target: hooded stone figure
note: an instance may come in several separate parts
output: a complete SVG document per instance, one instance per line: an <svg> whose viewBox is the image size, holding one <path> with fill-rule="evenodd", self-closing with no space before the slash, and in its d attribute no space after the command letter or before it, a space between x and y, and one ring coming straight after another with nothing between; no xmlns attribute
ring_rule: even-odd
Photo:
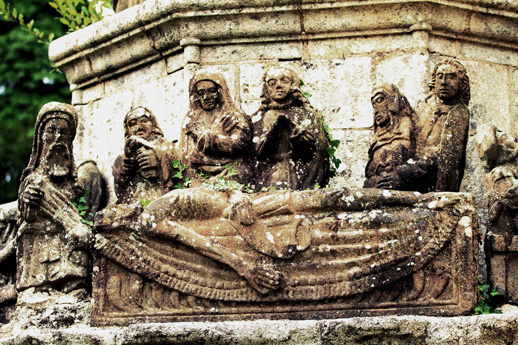
<svg viewBox="0 0 518 345"><path fill-rule="evenodd" d="M175 173L172 163L177 157L173 143L165 139L154 115L147 109L143 107L137 107L127 113L124 120L124 129L125 141L124 152L118 156L113 166L115 192L118 198L116 203L132 203L140 200L154 200L172 189L176 181L174 177Z"/></svg>
<svg viewBox="0 0 518 345"><path fill-rule="evenodd" d="M415 113L406 98L394 84L384 84L373 89L371 100L374 111L374 139L369 151L369 160L365 170L366 180L364 184L364 188L374 188L381 177L413 158L415 153L414 124ZM399 186L403 190L413 190L412 186Z"/></svg>
<svg viewBox="0 0 518 345"><path fill-rule="evenodd" d="M375 187L389 189L400 189L405 185L415 185L418 192L436 192L445 191L458 192L464 172L469 124L469 114L468 105L470 98L470 88L469 79L464 66L454 59L445 59L435 65L429 85L431 91L425 100L424 110L417 114L416 131L416 159L401 165L378 181Z"/></svg>
<svg viewBox="0 0 518 345"><path fill-rule="evenodd" d="M17 287L19 291L32 287L41 290L57 289L66 292L85 287L85 278L87 277L88 255L85 248L91 236L90 229L81 222L81 218L71 200L82 191L76 182L76 171L73 154L73 140L76 133L77 113L73 106L61 103L53 102L43 106L37 116L32 151L29 164L22 174L19 196L20 227L18 231L17 248Z"/></svg>
<svg viewBox="0 0 518 345"><path fill-rule="evenodd" d="M254 131L253 140L257 157L256 178L256 191L266 188L273 187L277 189L302 189L314 188L317 184L323 187L328 183L330 172L330 162L327 150L329 146L329 140L323 126L321 115L312 107L299 88L300 79L294 71L286 68L275 67L267 71L263 78L263 90L261 95L262 107L251 117Z"/></svg>
<svg viewBox="0 0 518 345"><path fill-rule="evenodd" d="M247 115L233 103L226 81L221 73L215 73L201 70L194 75L189 84L189 94L190 108L183 122L180 142L182 162L189 167L189 174L196 180L201 180L203 175L210 182L215 181L223 177L227 180L233 180L245 184L252 182L248 159L250 155L251 139L250 121Z"/></svg>

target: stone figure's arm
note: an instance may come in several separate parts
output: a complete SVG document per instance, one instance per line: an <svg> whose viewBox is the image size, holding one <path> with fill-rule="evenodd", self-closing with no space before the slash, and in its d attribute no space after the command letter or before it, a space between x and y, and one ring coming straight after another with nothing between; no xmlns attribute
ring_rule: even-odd
<svg viewBox="0 0 518 345"><path fill-rule="evenodd" d="M431 184L430 178L436 175L437 165L437 157L434 154L426 155L415 160L410 158L406 163L399 166L390 173L387 174L377 181L375 187L381 189L404 190L418 190L417 186L427 186Z"/></svg>
<svg viewBox="0 0 518 345"><path fill-rule="evenodd" d="M26 178L22 183L20 190L19 204L20 216L22 221L33 222L36 218L37 214L45 193L42 188L42 178L39 174L35 174Z"/></svg>
<svg viewBox="0 0 518 345"><path fill-rule="evenodd" d="M231 114L225 114L214 121L211 130L204 131L200 137L197 144L200 151L209 154L223 154L226 156L233 156L242 152L248 147L251 139L251 127L245 116L241 119Z"/></svg>
<svg viewBox="0 0 518 345"><path fill-rule="evenodd" d="M114 177L114 182L115 192L117 196L121 195L125 190L127 185L135 176L138 169L138 161L134 158L128 158L123 154L116 159L112 168L112 172Z"/></svg>

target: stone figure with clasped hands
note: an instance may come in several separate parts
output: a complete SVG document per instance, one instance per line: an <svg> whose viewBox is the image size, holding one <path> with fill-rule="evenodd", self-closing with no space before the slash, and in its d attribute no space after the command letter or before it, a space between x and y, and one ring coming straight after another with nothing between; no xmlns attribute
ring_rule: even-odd
<svg viewBox="0 0 518 345"><path fill-rule="evenodd" d="M287 189L304 189L313 188L317 185L324 186L328 184L330 167L327 149L329 142L322 123L321 115L312 107L299 88L300 78L291 69L275 67L268 70L263 77L263 89L261 97L262 104L260 109L252 116L252 121L254 132L253 140L257 157L256 170L256 191L266 188Z"/></svg>

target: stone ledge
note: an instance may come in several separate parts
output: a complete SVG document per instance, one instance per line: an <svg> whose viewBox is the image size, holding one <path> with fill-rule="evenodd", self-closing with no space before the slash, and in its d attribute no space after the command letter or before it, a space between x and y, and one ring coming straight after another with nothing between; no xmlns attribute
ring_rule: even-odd
<svg viewBox="0 0 518 345"><path fill-rule="evenodd" d="M232 322L200 323L135 324L127 327L117 327L97 328L86 325L78 325L65 329L50 330L46 329L35 329L17 330L10 333L0 333L0 345L37 344L88 344L111 345L136 344L209 344L213 345L234 344L291 344L295 345L344 344L418 344L518 344L518 313L514 306L504 306L502 316L497 314L476 316L447 318L415 316L400 316L340 319L320 321L275 321L267 320Z"/></svg>
<svg viewBox="0 0 518 345"><path fill-rule="evenodd" d="M327 1L307 0L295 5L292 1L232 1L228 0L206 1L179 1L149 0L142 5L131 8L103 21L54 41L49 48L49 57L66 75L73 89L81 88L93 83L108 79L114 75L168 56L183 48L179 41L186 38L197 38L201 46L215 44L215 39L219 45L242 43L281 42L334 39L340 37L373 36L428 30L433 34L514 49L518 48L518 6L492 1L396 0L392 1L372 0L360 1Z"/></svg>

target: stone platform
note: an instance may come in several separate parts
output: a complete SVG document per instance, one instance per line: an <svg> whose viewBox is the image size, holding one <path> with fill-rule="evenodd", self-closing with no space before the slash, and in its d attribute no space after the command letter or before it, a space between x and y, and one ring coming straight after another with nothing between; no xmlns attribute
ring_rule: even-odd
<svg viewBox="0 0 518 345"><path fill-rule="evenodd" d="M42 344L96 344L101 345L158 344L164 345L197 344L225 345L229 344L266 345L282 344L287 345L380 344L403 345L449 345L518 344L518 312L514 306L505 305L502 315L494 314L488 315L448 318L416 316L400 316L301 321L280 320L276 321L266 320L231 322L197 323L136 324L126 327L92 327L82 324L75 325L69 328L51 330L47 329L26 329L0 334L0 345Z"/></svg>

